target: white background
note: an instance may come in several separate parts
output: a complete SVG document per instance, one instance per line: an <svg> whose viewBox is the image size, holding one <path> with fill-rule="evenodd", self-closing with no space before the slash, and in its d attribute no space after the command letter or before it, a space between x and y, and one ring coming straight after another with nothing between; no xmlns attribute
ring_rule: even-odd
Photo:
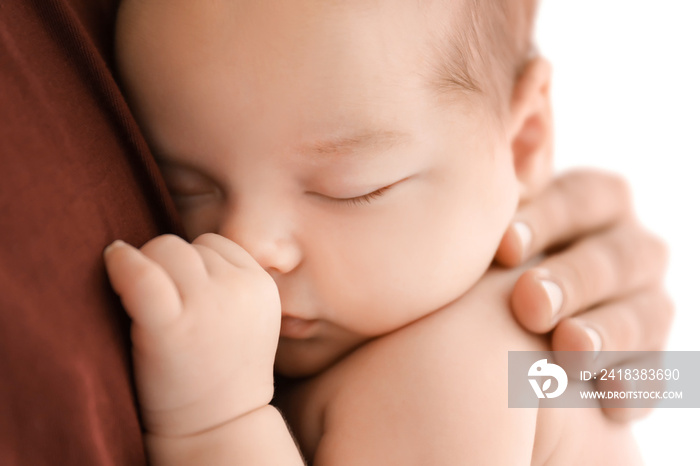
<svg viewBox="0 0 700 466"><path fill-rule="evenodd" d="M624 174L632 185L639 216L645 225L668 241L671 252L667 286L676 304L677 312L668 349L700 351L700 242L698 238L700 201L700 0L587 0L542 0L536 35L541 52L552 61L554 69L553 97L556 128L556 166L558 170L581 165L605 168ZM647 465L700 465L700 409L660 409L633 427Z"/></svg>

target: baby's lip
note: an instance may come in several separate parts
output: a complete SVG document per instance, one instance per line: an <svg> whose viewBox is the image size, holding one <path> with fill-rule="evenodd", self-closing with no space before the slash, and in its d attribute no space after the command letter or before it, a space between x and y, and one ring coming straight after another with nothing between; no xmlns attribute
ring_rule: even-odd
<svg viewBox="0 0 700 466"><path fill-rule="evenodd" d="M292 312L288 310L284 309L282 309L281 314L283 318L288 317L296 319L306 320L307 321L316 320L316 317L312 316L307 313L306 314L297 312Z"/></svg>
<svg viewBox="0 0 700 466"><path fill-rule="evenodd" d="M282 314L280 332L280 336L283 337L293 339L306 339L311 337L315 333L320 321L317 319L307 319L291 315L284 312Z"/></svg>

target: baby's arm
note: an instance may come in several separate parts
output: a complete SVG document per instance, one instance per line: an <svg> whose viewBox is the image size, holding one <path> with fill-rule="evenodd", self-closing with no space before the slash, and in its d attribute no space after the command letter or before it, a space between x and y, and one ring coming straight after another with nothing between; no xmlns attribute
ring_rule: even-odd
<svg viewBox="0 0 700 466"><path fill-rule="evenodd" d="M174 236L161 236L147 243L140 251L122 242L116 242L105 251L105 260L110 280L132 320L133 360L147 451L151 464L249 464L264 465L303 464L294 442L280 413L269 404L273 393L273 365L280 325L280 303L274 281L241 247L218 235L206 234L189 244Z"/></svg>

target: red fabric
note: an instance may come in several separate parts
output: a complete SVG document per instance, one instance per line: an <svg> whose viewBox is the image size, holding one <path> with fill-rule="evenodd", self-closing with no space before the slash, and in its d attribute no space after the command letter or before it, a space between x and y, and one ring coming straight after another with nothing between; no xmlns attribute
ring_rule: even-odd
<svg viewBox="0 0 700 466"><path fill-rule="evenodd" d="M160 233L178 230L171 201L167 197L151 156L116 85L112 71L112 36L117 0L0 0L0 463L4 465L141 465L145 460L130 370L128 320L108 285L100 252L117 237L138 245Z"/></svg>

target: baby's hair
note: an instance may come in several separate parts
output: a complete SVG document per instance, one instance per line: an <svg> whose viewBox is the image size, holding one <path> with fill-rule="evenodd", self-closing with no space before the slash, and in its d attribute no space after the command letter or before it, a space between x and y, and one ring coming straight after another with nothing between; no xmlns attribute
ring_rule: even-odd
<svg viewBox="0 0 700 466"><path fill-rule="evenodd" d="M514 83L535 50L532 37L538 0L451 0L454 4L455 13L453 23L447 29L443 37L439 39L436 67L437 85L439 91L450 93L457 91L470 95L476 93L484 96L494 105L499 114L506 108Z"/></svg>

